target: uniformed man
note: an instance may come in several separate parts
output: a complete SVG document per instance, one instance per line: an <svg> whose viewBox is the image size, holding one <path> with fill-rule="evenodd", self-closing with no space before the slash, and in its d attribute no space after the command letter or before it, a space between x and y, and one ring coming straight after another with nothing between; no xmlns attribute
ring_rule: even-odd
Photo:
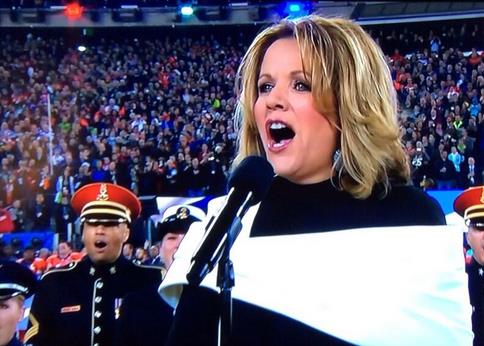
<svg viewBox="0 0 484 346"><path fill-rule="evenodd" d="M87 253L84 259L63 268L53 270L45 274L40 283L38 292L34 298L29 319L29 328L25 336L26 343L36 346L79 346L94 345L103 346L112 345L114 332L119 314L119 308L126 294L145 286L158 284L161 280L160 268L139 266L125 259L121 254L123 244L129 237L129 225L140 213L141 205L138 199L131 191L116 185L104 183L95 183L84 186L75 193L71 201L72 207L80 216L83 232L83 240Z"/></svg>
<svg viewBox="0 0 484 346"><path fill-rule="evenodd" d="M472 249L473 255L472 261L466 268L469 278L469 289L470 301L473 308L472 319L472 323L474 335L474 346L480 346L484 345L484 186L470 188L461 193L454 202L454 210L463 217L468 229L466 236L468 243Z"/></svg>
<svg viewBox="0 0 484 346"><path fill-rule="evenodd" d="M168 334L173 316L173 309L161 299L158 293L158 285L153 285L140 291L129 294L123 303L121 308L120 327L117 339L116 346L128 346L163 345ZM160 253L165 268L168 269L173 261L173 256L191 224L196 221L200 221L205 217L205 213L201 209L188 205L179 205L168 208L164 213L162 223L157 227L157 231L152 238L155 242L161 240Z"/></svg>

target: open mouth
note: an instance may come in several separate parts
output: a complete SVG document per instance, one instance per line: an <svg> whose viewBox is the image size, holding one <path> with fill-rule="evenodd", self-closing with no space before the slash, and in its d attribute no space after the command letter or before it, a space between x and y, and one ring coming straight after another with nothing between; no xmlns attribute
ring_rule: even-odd
<svg viewBox="0 0 484 346"><path fill-rule="evenodd" d="M96 240L94 244L97 249L102 249L106 247L107 245L107 243L103 241L99 240Z"/></svg>
<svg viewBox="0 0 484 346"><path fill-rule="evenodd" d="M277 121L275 122L271 122L268 126L268 130L269 136L271 140L270 146L276 147L281 147L290 142L295 136L295 132L287 125L281 122Z"/></svg>

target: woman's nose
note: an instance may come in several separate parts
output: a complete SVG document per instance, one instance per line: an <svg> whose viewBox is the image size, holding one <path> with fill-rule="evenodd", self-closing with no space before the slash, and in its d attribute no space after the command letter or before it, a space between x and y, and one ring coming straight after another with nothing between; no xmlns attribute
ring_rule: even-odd
<svg viewBox="0 0 484 346"><path fill-rule="evenodd" d="M268 108L270 109L277 110L275 109L281 110L285 110L287 107L287 96L286 91L283 90L282 86L275 85L270 91L266 99Z"/></svg>

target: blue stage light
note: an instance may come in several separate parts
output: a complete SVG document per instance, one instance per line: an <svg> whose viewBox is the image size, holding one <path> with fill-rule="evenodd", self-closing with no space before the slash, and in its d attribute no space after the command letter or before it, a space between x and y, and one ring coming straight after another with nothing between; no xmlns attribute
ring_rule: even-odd
<svg viewBox="0 0 484 346"><path fill-rule="evenodd" d="M298 3L289 3L288 5L288 9L290 13L298 12L301 11L301 5Z"/></svg>
<svg viewBox="0 0 484 346"><path fill-rule="evenodd" d="M284 4L283 2L282 14L290 18L295 18L303 16L308 15L310 11L311 5L310 3L298 2L287 2Z"/></svg>

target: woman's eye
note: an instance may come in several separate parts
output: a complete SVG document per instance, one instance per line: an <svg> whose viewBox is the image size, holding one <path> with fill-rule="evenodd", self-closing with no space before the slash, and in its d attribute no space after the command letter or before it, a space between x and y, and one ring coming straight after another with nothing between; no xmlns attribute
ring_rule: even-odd
<svg viewBox="0 0 484 346"><path fill-rule="evenodd" d="M298 91L310 91L311 89L308 83L300 81L296 81L294 84L294 88Z"/></svg>
<svg viewBox="0 0 484 346"><path fill-rule="evenodd" d="M258 89L259 93L265 93L269 92L272 88L272 85L268 83L264 83L260 85L259 84Z"/></svg>

